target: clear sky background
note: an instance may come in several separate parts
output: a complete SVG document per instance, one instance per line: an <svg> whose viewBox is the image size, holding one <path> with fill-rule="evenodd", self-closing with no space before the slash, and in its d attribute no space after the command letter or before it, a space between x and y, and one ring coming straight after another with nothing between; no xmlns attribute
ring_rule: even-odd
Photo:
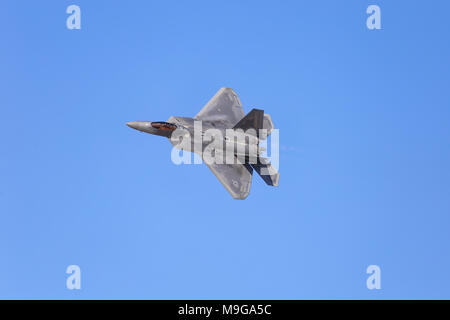
<svg viewBox="0 0 450 320"><path fill-rule="evenodd" d="M22 1L0 1L0 147L0 298L88 299L95 298L180 299L249 298L262 299L347 298L450 298L450 58L448 1L121 1ZM246 201L234 201L205 165L174 165L170 159L171 144L163 138L144 134L128 128L125 123L132 120L166 121L170 116L194 116L220 87L232 87L240 97L246 113L256 106L269 112L280 133L280 187L269 187L255 175L251 192ZM66 290L66 268L73 263L82 267L82 290ZM371 3L381 6L382 31L366 29L366 9ZM82 30L66 29L66 8L72 4L81 6ZM366 289L366 268L373 263L381 267L381 290Z"/></svg>

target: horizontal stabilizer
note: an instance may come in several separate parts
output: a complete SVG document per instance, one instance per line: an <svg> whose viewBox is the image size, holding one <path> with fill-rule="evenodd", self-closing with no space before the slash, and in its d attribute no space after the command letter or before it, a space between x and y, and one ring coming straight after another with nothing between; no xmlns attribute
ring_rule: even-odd
<svg viewBox="0 0 450 320"><path fill-rule="evenodd" d="M259 137L261 140L265 140L270 135L274 128L274 124L273 123L270 115L268 114L264 114L263 124L263 128L264 130L260 132Z"/></svg>

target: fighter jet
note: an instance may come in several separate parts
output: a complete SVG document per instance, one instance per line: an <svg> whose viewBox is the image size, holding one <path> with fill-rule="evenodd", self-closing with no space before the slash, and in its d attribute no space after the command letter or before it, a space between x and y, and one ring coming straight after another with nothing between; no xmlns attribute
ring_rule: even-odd
<svg viewBox="0 0 450 320"><path fill-rule="evenodd" d="M238 95L230 88L222 88L214 96L201 110L194 118L172 116L166 121L151 122L147 121L133 121L125 123L130 127L143 132L168 138L174 147L180 150L197 153L210 169L234 199L245 199L249 195L252 181L253 168L269 186L278 186L279 174L266 157L262 156L264 149L260 147L260 142L266 139L274 127L270 115L265 114L263 110L253 109L245 115Z"/></svg>

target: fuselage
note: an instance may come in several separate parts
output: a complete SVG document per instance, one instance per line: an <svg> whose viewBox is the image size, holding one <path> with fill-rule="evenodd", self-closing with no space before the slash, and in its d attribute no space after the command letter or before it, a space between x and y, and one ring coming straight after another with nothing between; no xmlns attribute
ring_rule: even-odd
<svg viewBox="0 0 450 320"><path fill-rule="evenodd" d="M257 157L260 155L259 142L255 132L245 132L239 129L227 128L225 122L215 121L214 122L198 120L194 118L171 116L166 123L161 121L156 122L140 121L135 121L127 123L127 125L137 130L151 134L167 137L175 148L203 155L204 152L222 153L227 156L252 157Z"/></svg>

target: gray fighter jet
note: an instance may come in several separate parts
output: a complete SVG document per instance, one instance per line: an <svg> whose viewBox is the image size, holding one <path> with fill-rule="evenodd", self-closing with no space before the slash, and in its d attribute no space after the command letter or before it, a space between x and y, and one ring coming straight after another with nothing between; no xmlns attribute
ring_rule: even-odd
<svg viewBox="0 0 450 320"><path fill-rule="evenodd" d="M263 110L254 109L245 116L239 97L231 88L221 88L194 118L180 117L171 117L165 122L133 121L127 123L128 127L144 132L168 138L174 147L181 150L198 153L207 165L231 195L236 199L244 199L248 196L251 187L253 168L266 183L271 186L278 186L279 174L266 158L262 157L263 149L258 145L261 141L267 138L274 128L270 115L264 114ZM215 157L221 161L211 161L211 155Z"/></svg>

